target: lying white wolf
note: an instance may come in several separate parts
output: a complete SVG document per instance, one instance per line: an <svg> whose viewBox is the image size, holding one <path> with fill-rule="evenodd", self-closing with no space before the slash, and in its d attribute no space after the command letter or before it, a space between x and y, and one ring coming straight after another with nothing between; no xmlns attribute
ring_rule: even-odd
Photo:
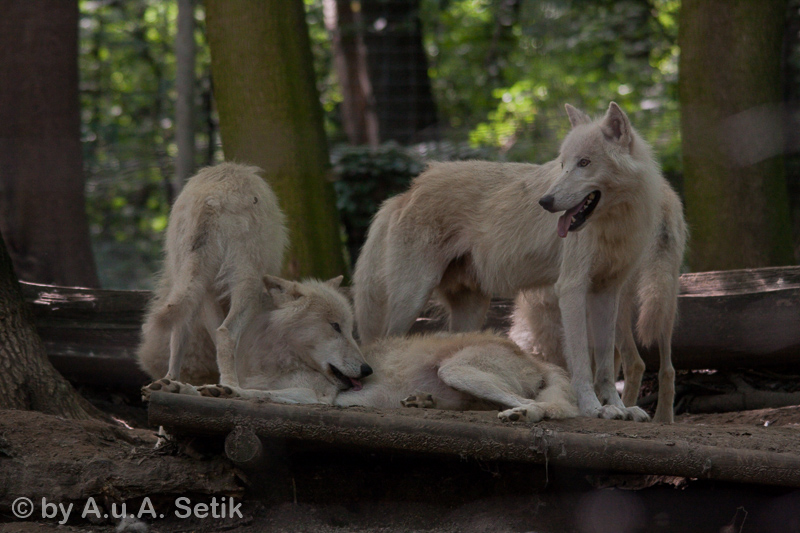
<svg viewBox="0 0 800 533"><path fill-rule="evenodd" d="M152 376L177 380L184 377L198 383L219 383L238 386L235 351L242 334L260 310L264 275L279 273L288 239L284 216L270 187L257 173L259 169L232 163L224 163L202 170L188 181L172 207L166 234L164 266L144 323L142 341L137 354L142 368Z"/></svg>
<svg viewBox="0 0 800 533"><path fill-rule="evenodd" d="M616 352L620 357L615 359L615 376L621 362L626 380L622 398L626 406L636 405L645 366L633 338L632 329L635 316L637 338L645 346L658 345L660 355L658 401L654 422L673 423L674 383L674 370L671 360L671 338L676 317L680 270L688 235L681 200L665 181L660 209L661 221L657 228L658 234L653 236L638 271L629 280L622 292L618 313L615 338ZM563 329L558 301L554 288L524 290L517 296L509 336L525 350L539 354L547 361L566 367L563 345Z"/></svg>
<svg viewBox="0 0 800 533"><path fill-rule="evenodd" d="M337 282L291 282L270 277L265 280L269 291L264 297L273 301L271 309L259 315L256 326L242 338L240 375L241 386L209 385L198 387L164 378L142 389L146 398L152 390L219 397L265 398L280 403L318 403L342 406L358 405L381 408L412 407L431 407L454 410L482 410L505 409L497 415L503 420L561 418L577 416L568 378L562 369L524 353L510 340L490 333L450 334L385 339L363 349L366 360L374 364L375 374L362 381L371 371L362 358L352 338L353 320L350 305L336 288Z"/></svg>
<svg viewBox="0 0 800 533"><path fill-rule="evenodd" d="M573 128L562 143L560 157L543 165L466 162L435 164L413 181L410 190L385 202L374 219L356 267L354 279L357 324L365 343L380 337L406 334L435 290L450 310L450 328L454 331L476 330L482 326L491 296L513 297L521 289L555 286L565 330L565 355L580 413L585 416L647 420L647 414L637 407L625 407L615 388L614 361L615 326L621 289L638 267L657 230L665 180L648 144L634 131L626 114L612 102L604 118L595 121L571 106L566 107ZM593 380L589 344L593 347L595 374Z"/></svg>

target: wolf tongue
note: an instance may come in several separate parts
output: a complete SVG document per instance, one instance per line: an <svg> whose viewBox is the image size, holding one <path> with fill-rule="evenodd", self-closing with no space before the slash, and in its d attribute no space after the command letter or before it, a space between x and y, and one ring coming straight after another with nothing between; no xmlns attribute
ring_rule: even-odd
<svg viewBox="0 0 800 533"><path fill-rule="evenodd" d="M358 380L353 378L349 378L351 382L353 391L359 391L363 388L361 382Z"/></svg>
<svg viewBox="0 0 800 533"><path fill-rule="evenodd" d="M558 221L557 230L559 237L564 238L567 236L571 222L572 217L579 212L584 203L581 203L569 210L559 217Z"/></svg>

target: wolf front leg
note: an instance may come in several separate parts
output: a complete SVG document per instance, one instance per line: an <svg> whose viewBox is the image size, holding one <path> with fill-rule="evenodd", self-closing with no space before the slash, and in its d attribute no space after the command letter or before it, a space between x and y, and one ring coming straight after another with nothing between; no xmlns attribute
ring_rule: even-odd
<svg viewBox="0 0 800 533"><path fill-rule="evenodd" d="M599 400L605 407L615 407L622 411L626 419L638 421L649 421L649 416L639 407L625 407L615 387L615 375L614 356L615 334L619 301L619 289L610 289L599 293L589 293L587 297L588 323L591 342L591 351L594 355L595 370L594 387Z"/></svg>
<svg viewBox="0 0 800 533"><path fill-rule="evenodd" d="M625 414L619 407L612 405L601 405L594 388L588 341L587 316L587 291L581 286L564 288L557 285L557 289L565 336L565 356L571 379L572 388L576 396L579 411L582 416L612 419L625 419ZM612 351L613 349L613 334L612 336Z"/></svg>

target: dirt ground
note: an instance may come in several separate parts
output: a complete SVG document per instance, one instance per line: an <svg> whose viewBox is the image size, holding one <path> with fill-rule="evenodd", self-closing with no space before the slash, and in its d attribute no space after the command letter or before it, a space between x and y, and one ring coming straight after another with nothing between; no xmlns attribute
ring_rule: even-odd
<svg viewBox="0 0 800 533"><path fill-rule="evenodd" d="M427 457L287 444L269 469L242 472L221 457L220 442L182 442L154 452L155 430L147 427L144 408L118 394L93 394L92 401L127 425L70 421L36 413L16 411L0 411L0 532L134 531L171 533L197 531L342 533L347 532L423 533L487 532L649 532L672 531L767 532L800 531L800 492L792 489L648 476L618 475L502 463L483 463L457 458ZM751 428L759 427L757 448L781 451L800 423L800 406L717 414L682 414L673 428L640 425L637 431L664 438L686 426L725 427L733 445ZM138 511L147 498L160 518L120 524L114 518L79 517L91 496L104 514L123 501ZM241 517L178 518L178 497L208 505L223 498L240 504ZM63 515L42 519L41 498L75 506L67 523L59 524ZM11 504L23 496L36 501L33 515L24 521L15 518ZM629 425L621 426L619 432L629 431Z"/></svg>

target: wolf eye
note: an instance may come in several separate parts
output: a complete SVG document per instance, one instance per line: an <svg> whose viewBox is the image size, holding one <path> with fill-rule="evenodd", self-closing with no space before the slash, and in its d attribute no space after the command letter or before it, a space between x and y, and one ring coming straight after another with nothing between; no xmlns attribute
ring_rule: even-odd
<svg viewBox="0 0 800 533"><path fill-rule="evenodd" d="M329 323L336 332L341 334L342 332L340 325L336 322Z"/></svg>
<svg viewBox="0 0 800 533"><path fill-rule="evenodd" d="M590 163L590 161L589 160L584 158L585 159L581 159L578 163L578 167L585 167L589 165Z"/></svg>

